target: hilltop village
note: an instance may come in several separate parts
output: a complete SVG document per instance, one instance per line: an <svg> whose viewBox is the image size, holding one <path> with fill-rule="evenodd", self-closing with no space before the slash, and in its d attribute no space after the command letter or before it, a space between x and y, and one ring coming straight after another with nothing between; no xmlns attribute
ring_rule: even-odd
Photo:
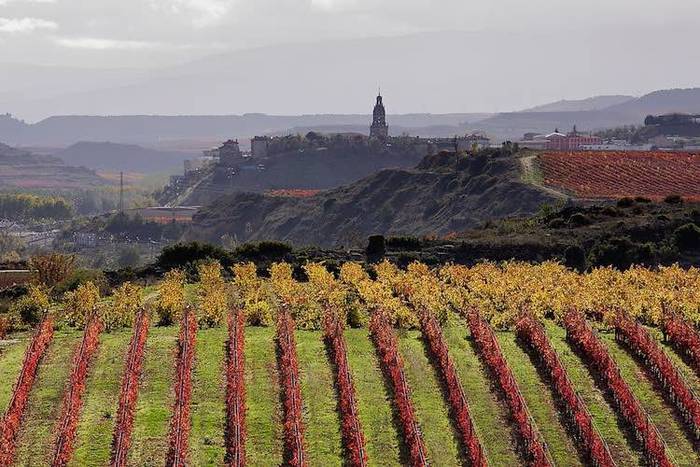
<svg viewBox="0 0 700 467"><path fill-rule="evenodd" d="M204 151L201 157L185 161L183 175L173 175L160 197L163 202L169 204L177 203L200 204L202 197L209 198L212 194L241 190L262 192L289 189L323 189L358 179L378 169L389 167L412 167L424 157L446 151L462 152L479 150L491 146L491 140L485 136L477 133L449 138L430 138L414 137L406 134L391 136L382 94L378 94L374 105L369 134L353 133L333 133L327 134L311 131L304 135L292 134L273 136L255 136L250 139L250 150L244 150L238 139L230 139L218 147ZM296 172L303 169L324 176L320 178L305 176ZM349 173L343 169L349 161L353 167ZM285 177L278 177L278 171L282 171ZM199 190L201 195L191 196Z"/></svg>

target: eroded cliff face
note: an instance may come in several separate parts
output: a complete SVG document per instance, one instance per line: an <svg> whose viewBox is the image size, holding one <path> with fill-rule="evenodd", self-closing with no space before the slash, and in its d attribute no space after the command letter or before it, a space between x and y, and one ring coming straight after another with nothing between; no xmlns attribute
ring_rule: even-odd
<svg viewBox="0 0 700 467"><path fill-rule="evenodd" d="M189 240L219 241L223 235L229 235L241 241L280 240L299 245L314 245L327 246L347 244L352 238L362 238L374 234L397 235L441 235L474 227L490 219L533 214L542 204L554 202L552 195L520 181L518 162L511 156L501 154L498 150L474 156L444 153L424 158L414 169L385 169L354 183L324 192L308 199L277 198L251 193L237 193L221 197L199 211L184 237Z"/></svg>

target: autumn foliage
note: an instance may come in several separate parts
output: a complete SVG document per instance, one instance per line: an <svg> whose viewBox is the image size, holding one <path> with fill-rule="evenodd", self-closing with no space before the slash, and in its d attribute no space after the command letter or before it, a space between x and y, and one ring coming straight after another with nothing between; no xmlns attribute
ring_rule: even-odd
<svg viewBox="0 0 700 467"><path fill-rule="evenodd" d="M515 425L526 461L535 465L542 466L553 465L545 444L542 439L531 416L526 403L510 368L503 355L492 329L476 310L470 310L467 314L467 321L479 355L487 368L495 378L498 387L503 395Z"/></svg>
<svg viewBox="0 0 700 467"><path fill-rule="evenodd" d="M641 325L623 314L619 315L617 322L616 329L616 339L626 345L644 364L648 372L662 389L696 438L700 438L700 402L690 388L678 370L657 343Z"/></svg>
<svg viewBox="0 0 700 467"><path fill-rule="evenodd" d="M143 309L137 316L133 332L126 357L124 374L122 378L116 422L112 440L111 461L111 466L126 466L128 451L131 444L131 437L135 412L139 389L139 382L142 370L145 345L149 328L149 316Z"/></svg>
<svg viewBox="0 0 700 467"><path fill-rule="evenodd" d="M67 465L70 461L74 451L74 445L79 416L83 401L82 397L86 386L87 375L99 345L99 336L103 329L103 325L100 319L94 315L87 321L80 346L74 354L72 368L63 400L61 413L57 427L57 436L55 442L52 463L54 467Z"/></svg>
<svg viewBox="0 0 700 467"><path fill-rule="evenodd" d="M428 350L437 367L438 371L447 391L448 400L462 444L466 449L466 456L471 466L484 466L488 465L486 458L472 421L467 400L461 383L456 371L438 321L434 315L425 309L420 314L421 331L428 344Z"/></svg>
<svg viewBox="0 0 700 467"><path fill-rule="evenodd" d="M5 414L0 421L0 466L12 465L14 456L18 434L36 376L39 364L53 338L54 328L54 322L53 317L49 316L42 322L34 336L25 354L23 365Z"/></svg>
<svg viewBox="0 0 700 467"><path fill-rule="evenodd" d="M659 433L621 375L619 369L607 350L595 334L582 315L575 311L569 311L564 318L564 325L567 331L567 339L585 358L592 368L599 376L606 389L610 394L620 415L630 427L636 439L643 448L647 464L662 467L669 467L673 465L667 456L665 445Z"/></svg>
<svg viewBox="0 0 700 467"><path fill-rule="evenodd" d="M174 386L174 404L170 421L169 442L169 447L166 460L166 466L170 467L187 465L189 430L190 432L190 411L192 384L191 375L195 351L195 345L197 326L196 317L190 308L184 311L181 322L177 348L175 381Z"/></svg>
<svg viewBox="0 0 700 467"><path fill-rule="evenodd" d="M360 422L354 387L347 358L347 348L343 332L344 327L336 314L328 312L324 320L324 337L330 351L335 372L336 385L338 389L338 394L343 442L348 455L347 464L354 467L367 465L367 455L364 436Z"/></svg>
<svg viewBox="0 0 700 467"><path fill-rule="evenodd" d="M393 390L396 405L406 446L409 452L410 466L427 466L426 450L420 429L417 421L414 407L411 399L409 386L407 382L403 367L403 362L398 350L397 338L388 320L381 311L377 311L370 317L370 333L380 358L382 369Z"/></svg>
<svg viewBox="0 0 700 467"><path fill-rule="evenodd" d="M587 461L594 467L614 467L615 463L605 442L600 434L593 425L592 417L583 401L578 394L556 352L549 341L541 324L532 315L527 314L516 324L516 334L537 359L541 368L548 376L553 391L566 420L566 426L572 437L579 445L579 449L586 454Z"/></svg>
<svg viewBox="0 0 700 467"><path fill-rule="evenodd" d="M228 316L228 331L226 373L226 410L225 443L226 452L224 462L230 466L244 466L246 457L245 452L246 430L245 418L246 412L245 398L244 345L245 312L238 309Z"/></svg>
<svg viewBox="0 0 700 467"><path fill-rule="evenodd" d="M286 465L297 467L308 465L304 444L304 428L302 420L302 401L300 388L298 364L295 339L294 335L295 323L289 312L283 309L278 315L277 326L278 365L281 378L282 391L285 459Z"/></svg>

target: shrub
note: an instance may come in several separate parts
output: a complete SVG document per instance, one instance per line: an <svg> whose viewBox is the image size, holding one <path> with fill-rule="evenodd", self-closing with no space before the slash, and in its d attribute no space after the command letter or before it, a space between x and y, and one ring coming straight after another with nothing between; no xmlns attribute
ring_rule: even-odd
<svg viewBox="0 0 700 467"><path fill-rule="evenodd" d="M572 226L577 227L582 226L589 225L591 222L590 218L584 214L580 213L577 213L572 215L569 219L569 224Z"/></svg>
<svg viewBox="0 0 700 467"><path fill-rule="evenodd" d="M386 247L390 249L403 250L420 250L422 247L422 243L420 239L415 237L407 236L402 236L398 237L390 237L386 239Z"/></svg>
<svg viewBox="0 0 700 467"><path fill-rule="evenodd" d="M664 202L668 204L682 204L683 200L681 196L679 195L670 195L665 198L664 197Z"/></svg>
<svg viewBox="0 0 700 467"><path fill-rule="evenodd" d="M71 255L66 255L56 253L41 255L31 258L29 267L37 271L39 282L48 287L52 287L68 278L74 270L75 264L75 257Z"/></svg>
<svg viewBox="0 0 700 467"><path fill-rule="evenodd" d="M80 286L90 282L97 286L102 293L108 293L108 285L104 275L100 270L86 269L79 269L74 271L66 278L54 287L53 292L56 295L61 295L75 290Z"/></svg>
<svg viewBox="0 0 700 467"><path fill-rule="evenodd" d="M292 247L286 243L273 241L263 241L258 243L247 243L237 248L234 252L235 255L253 261L262 259L273 260L280 260L293 251Z"/></svg>
<svg viewBox="0 0 700 467"><path fill-rule="evenodd" d="M646 197L639 196L634 198L635 202L647 204L652 202L652 200Z"/></svg>
<svg viewBox="0 0 700 467"><path fill-rule="evenodd" d="M46 292L43 288L37 286L31 285L26 295L12 305L10 309L10 314L16 323L31 326L38 324L49 307L49 298Z"/></svg>
<svg viewBox="0 0 700 467"><path fill-rule="evenodd" d="M156 311L159 318L158 325L163 326L167 326L173 324L175 320L179 318L182 312L184 305L184 294L185 276L184 272L178 269L173 269L166 273L164 278L159 287L159 294L156 306Z"/></svg>
<svg viewBox="0 0 700 467"><path fill-rule="evenodd" d="M627 197L623 197L617 201L617 206L621 208L630 207L634 205L635 201L633 198Z"/></svg>
<svg viewBox="0 0 700 467"><path fill-rule="evenodd" d="M129 282L123 284L114 292L113 303L102 310L101 315L105 328L109 330L121 327L132 326L136 314L142 306L142 288Z"/></svg>
<svg viewBox="0 0 700 467"><path fill-rule="evenodd" d="M198 292L198 321L201 326L214 326L219 325L223 322L227 312L228 305L226 285L222 276L221 265L217 262L202 263L198 266L198 270L200 281Z"/></svg>
<svg viewBox="0 0 700 467"><path fill-rule="evenodd" d="M557 229L565 227L566 223L565 223L564 219L558 217L550 220L547 224L547 228Z"/></svg>
<svg viewBox="0 0 700 467"><path fill-rule="evenodd" d="M216 260L225 265L232 265L230 254L220 247L205 243L193 242L188 243L180 243L164 248L158 257L156 262L157 266L167 269L182 268L202 260Z"/></svg>
<svg viewBox="0 0 700 467"><path fill-rule="evenodd" d="M574 245L566 248L564 255L565 257L565 265L570 268L575 269L579 271L584 271L586 264L586 260L585 251L580 246Z"/></svg>
<svg viewBox="0 0 700 467"><path fill-rule="evenodd" d="M82 327L88 322L90 317L95 313L100 297L100 292L96 285L91 281L81 285L75 290L66 294L65 299L65 304L63 312L63 318L70 326Z"/></svg>
<svg viewBox="0 0 700 467"><path fill-rule="evenodd" d="M368 257L383 257L386 251L386 246L385 237L382 235L374 235L369 237L368 242L366 249L366 253Z"/></svg>
<svg viewBox="0 0 700 467"><path fill-rule="evenodd" d="M674 231L673 236L675 245L682 251L696 250L700 248L700 227L693 223L688 223L679 227Z"/></svg>

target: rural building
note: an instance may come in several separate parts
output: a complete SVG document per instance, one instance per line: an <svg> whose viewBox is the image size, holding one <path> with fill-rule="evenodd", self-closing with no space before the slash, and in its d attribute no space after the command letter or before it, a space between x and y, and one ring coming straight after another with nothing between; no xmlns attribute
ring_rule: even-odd
<svg viewBox="0 0 700 467"><path fill-rule="evenodd" d="M270 138L265 136L255 136L251 141L251 152L253 157L267 157L270 142Z"/></svg>
<svg viewBox="0 0 700 467"><path fill-rule="evenodd" d="M240 149L239 145L238 140L227 140L219 149L219 165L225 167L235 167L243 160L243 155Z"/></svg>
<svg viewBox="0 0 700 467"><path fill-rule="evenodd" d="M588 146L593 146L602 144L602 138L590 134L577 131L576 126L574 126L573 130L566 134L561 132L557 129L552 133L545 135L541 135L530 133L525 134L523 139L517 143L522 147L532 149L560 151L576 151L585 149Z"/></svg>

